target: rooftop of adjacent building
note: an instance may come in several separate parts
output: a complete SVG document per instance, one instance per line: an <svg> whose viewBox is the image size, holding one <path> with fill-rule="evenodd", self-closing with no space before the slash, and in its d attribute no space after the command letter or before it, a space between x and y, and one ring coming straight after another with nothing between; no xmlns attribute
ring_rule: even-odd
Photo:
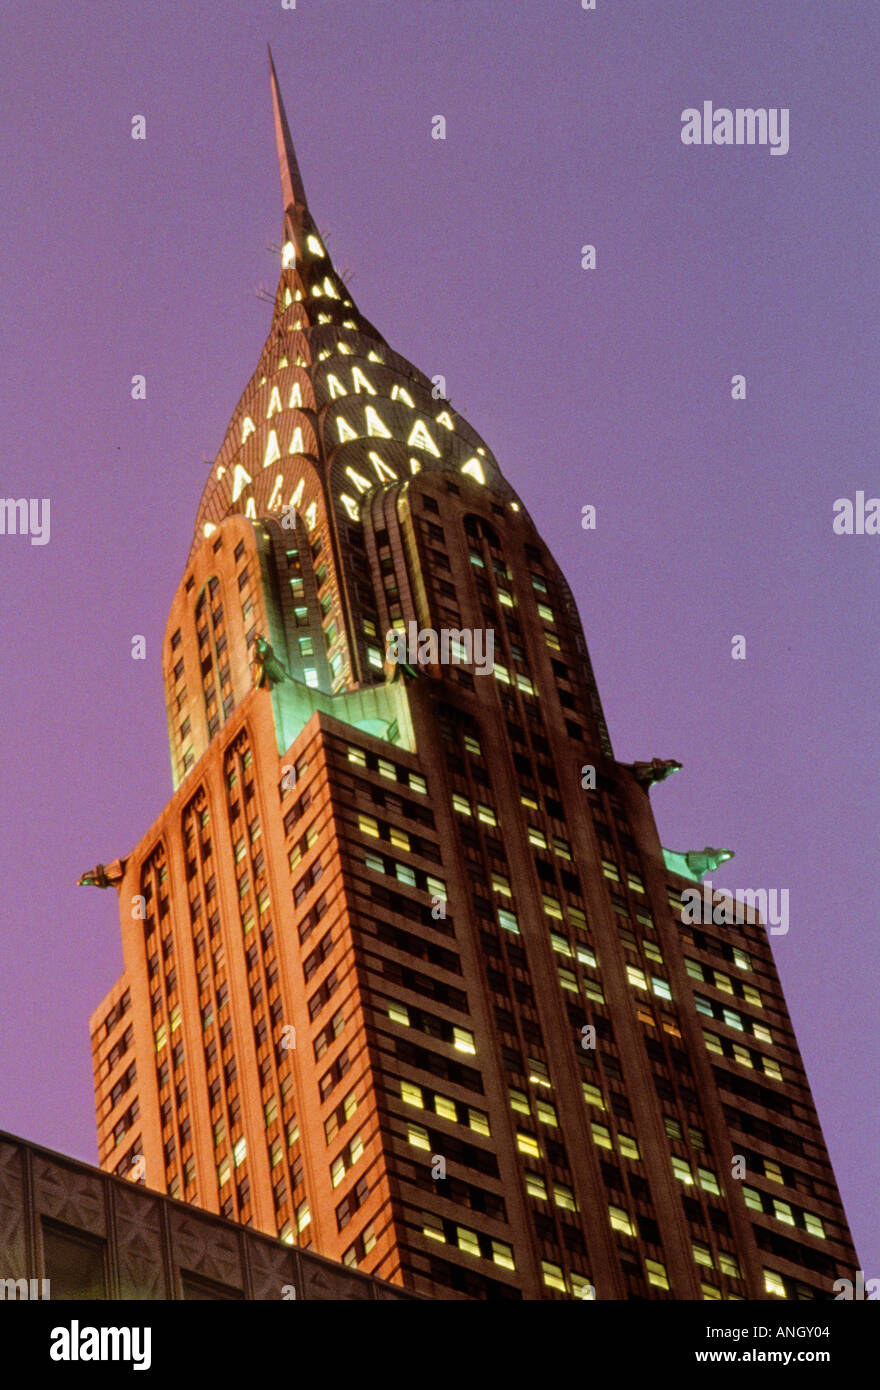
<svg viewBox="0 0 880 1390"><path fill-rule="evenodd" d="M51 1299L170 1300L393 1300L419 1297L391 1284L197 1208L11 1134L0 1131L0 1299L41 1297L42 1280L48 1280Z"/></svg>

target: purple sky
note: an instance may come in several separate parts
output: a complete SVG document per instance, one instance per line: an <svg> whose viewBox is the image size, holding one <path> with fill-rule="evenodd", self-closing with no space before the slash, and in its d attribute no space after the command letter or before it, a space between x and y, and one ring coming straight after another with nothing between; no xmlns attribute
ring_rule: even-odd
<svg viewBox="0 0 880 1390"><path fill-rule="evenodd" d="M4 818L0 849L1 1126L92 1162L96 1158L87 1017L122 969L115 894L75 888L79 872L130 851L171 795L160 663L161 632L186 559L203 478L269 328L270 309L254 292L275 285L281 212L264 45L271 41L312 210L364 314L424 372L445 374L452 401L484 436L570 579L582 616L618 758L678 757L685 771L652 793L663 842L674 849L729 845L738 856L716 884L790 888L791 932L773 938L775 955L864 1270L880 1276L876 850L878 537L832 535L833 499L877 492L877 49L880 15L875 2L599 0L594 13L572 0L301 1L292 13L275 3L29 3L0 15L5 70L0 105L2 291L0 295L0 493L51 498L51 543L0 536L0 741ZM717 106L789 106L791 151L682 146L680 111L710 98ZM748 400L730 401L730 376L746 373ZM148 636L148 661L130 660L133 633ZM133 373L147 374L147 401L130 401ZM598 531L580 530L581 506L598 507ZM598 270L581 270L580 247L597 244ZM731 661L731 635L747 636L747 660ZM134 113L147 116L147 141L129 138ZM446 142L429 138L434 114L447 117Z"/></svg>

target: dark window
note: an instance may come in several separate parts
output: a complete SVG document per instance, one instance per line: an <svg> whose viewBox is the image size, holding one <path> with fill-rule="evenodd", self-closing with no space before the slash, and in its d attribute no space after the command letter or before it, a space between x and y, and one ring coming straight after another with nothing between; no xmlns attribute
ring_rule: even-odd
<svg viewBox="0 0 880 1390"><path fill-rule="evenodd" d="M103 1300L108 1297L105 1262L105 1241L72 1229L53 1225L43 1220L42 1227L45 1275L51 1282L51 1296L53 1300Z"/></svg>

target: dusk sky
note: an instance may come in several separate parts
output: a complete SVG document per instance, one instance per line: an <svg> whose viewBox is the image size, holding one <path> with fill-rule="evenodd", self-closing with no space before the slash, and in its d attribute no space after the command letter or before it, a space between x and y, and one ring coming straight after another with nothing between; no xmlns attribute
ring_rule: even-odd
<svg viewBox="0 0 880 1390"><path fill-rule="evenodd" d="M834 500L878 495L878 51L880 12L874 0L822 5L813 0L598 0L595 12L572 0L301 0L288 12L276 1L29 4L2 8L0 398L3 496L52 499L50 543L0 535L3 834L0 840L0 1128L95 1163L97 1156L87 1018L122 971L117 895L75 886L82 871L130 852L172 794L161 672L161 639L209 466L268 331L281 219L265 50L270 41L312 212L359 307L394 347L429 375L444 374L452 403L484 437L568 577L578 602L617 758L678 758L685 770L651 792L663 844L678 851L725 845L737 856L714 876L715 886L789 889L791 930L770 940L863 1270L880 1277L877 794L878 536L833 534ZM713 104L790 109L790 149L684 146L681 111ZM132 635L147 636L147 661L131 660ZM731 400L731 376L746 375L747 399ZM133 374L146 375L147 400L131 400ZM597 507L597 530L581 530L581 507ZM581 246L596 245L597 269L582 270ZM147 140L131 140L133 115L146 117ZM746 660L731 659L732 636L746 637ZM446 140L431 139L433 116L446 117Z"/></svg>

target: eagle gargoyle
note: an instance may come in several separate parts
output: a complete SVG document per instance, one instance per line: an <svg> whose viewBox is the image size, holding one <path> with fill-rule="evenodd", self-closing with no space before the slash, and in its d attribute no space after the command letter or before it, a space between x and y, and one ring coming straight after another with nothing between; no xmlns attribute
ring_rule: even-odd
<svg viewBox="0 0 880 1390"><path fill-rule="evenodd" d="M635 780L642 786L648 789L652 785L662 781L674 773L682 769L682 764L673 759L665 760L655 758L648 762L634 762L631 766Z"/></svg>
<svg viewBox="0 0 880 1390"><path fill-rule="evenodd" d="M257 636L255 644L255 652L253 668L254 687L265 687L271 689L276 685L284 681L293 682L293 678L281 662L275 655L271 644L262 636Z"/></svg>
<svg viewBox="0 0 880 1390"><path fill-rule="evenodd" d="M92 886L103 889L117 886L121 881L124 875L126 860L116 859L110 865L97 864L95 868L81 875L77 882L77 886Z"/></svg>

